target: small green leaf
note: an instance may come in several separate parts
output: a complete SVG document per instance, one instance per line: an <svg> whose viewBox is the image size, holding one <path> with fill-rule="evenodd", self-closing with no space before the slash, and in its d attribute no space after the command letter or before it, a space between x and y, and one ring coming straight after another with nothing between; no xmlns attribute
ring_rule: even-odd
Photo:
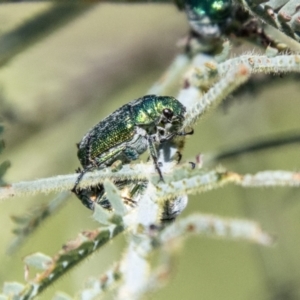
<svg viewBox="0 0 300 300"><path fill-rule="evenodd" d="M126 208L124 204L123 200L119 194L119 192L115 185L110 181L106 179L104 182L104 187L107 194L107 197L113 208L115 212L115 214L120 215L122 216L126 214Z"/></svg>
<svg viewBox="0 0 300 300"><path fill-rule="evenodd" d="M45 255L45 254L37 252L24 258L24 263L29 266L32 266L40 270L46 270L53 261L51 257Z"/></svg>
<svg viewBox="0 0 300 300"><path fill-rule="evenodd" d="M29 223L28 222L28 215L21 215L19 216L14 215L10 216L10 217L14 223L21 224L21 225Z"/></svg>
<svg viewBox="0 0 300 300"><path fill-rule="evenodd" d="M94 209L93 218L98 222L101 224L108 225L112 222L110 222L111 214L100 205L96 203L95 202Z"/></svg>
<svg viewBox="0 0 300 300"><path fill-rule="evenodd" d="M3 288L3 293L8 296L16 295L20 293L24 288L24 285L18 282L5 282Z"/></svg>

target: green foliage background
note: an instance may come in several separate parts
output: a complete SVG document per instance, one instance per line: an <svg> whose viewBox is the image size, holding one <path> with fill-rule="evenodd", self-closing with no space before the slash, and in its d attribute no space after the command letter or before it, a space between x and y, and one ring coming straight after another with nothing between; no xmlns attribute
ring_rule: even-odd
<svg viewBox="0 0 300 300"><path fill-rule="evenodd" d="M10 159L12 166L5 177L8 182L27 180L60 174L72 173L78 166L75 144L89 128L121 105L144 94L159 77L180 50L175 44L188 32L188 25L184 14L177 11L174 5L107 5L99 4L79 16L23 51L0 69L1 113L5 129L6 149L1 159ZM180 255L170 284L164 289L153 295L153 299L272 299L299 299L300 266L299 251L300 211L299 190L286 188L245 190L231 185L223 189L191 197L184 215L197 211L232 217L247 218L260 221L263 227L277 236L277 245L272 249L246 243L194 238L187 242ZM228 104L213 112L195 128L195 135L189 138L184 154L184 160L193 160L198 153L213 153L273 134L284 134L289 131L299 131L299 84L284 77L273 85L269 85L259 93L227 99ZM53 256L66 241L75 238L80 230L95 228L99 225L91 219L91 212L84 208L74 196L70 197L64 209L44 224L14 256L8 256L5 251L13 238L11 217L55 197L39 195L31 198L16 198L1 202L0 215L1 240L0 255L0 281L23 281L23 268L22 257L37 251ZM51 299L56 290L64 291L72 295L82 287L87 277L99 275L121 256L124 236L106 246L43 294L41 299ZM244 173L263 170L282 169L295 171L299 169L299 144L240 157L232 161L221 162L226 168ZM49 7L49 2L32 3L0 4L0 34L3 35ZM244 45L244 49L253 49L252 45Z"/></svg>

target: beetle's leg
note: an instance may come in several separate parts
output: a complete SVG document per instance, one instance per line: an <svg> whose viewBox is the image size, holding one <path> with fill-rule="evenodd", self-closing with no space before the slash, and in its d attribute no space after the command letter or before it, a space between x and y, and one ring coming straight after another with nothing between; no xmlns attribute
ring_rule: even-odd
<svg viewBox="0 0 300 300"><path fill-rule="evenodd" d="M151 158L152 158L155 168L157 171L159 175L160 179L160 181L164 182L163 176L158 164L158 160L156 148L152 138L149 134L147 137L148 146Z"/></svg>
<svg viewBox="0 0 300 300"><path fill-rule="evenodd" d="M77 178L73 188L72 187L71 191L76 194L76 190L78 185L86 172L88 172L88 171L92 169L90 168L86 168L82 170L81 169L79 176Z"/></svg>

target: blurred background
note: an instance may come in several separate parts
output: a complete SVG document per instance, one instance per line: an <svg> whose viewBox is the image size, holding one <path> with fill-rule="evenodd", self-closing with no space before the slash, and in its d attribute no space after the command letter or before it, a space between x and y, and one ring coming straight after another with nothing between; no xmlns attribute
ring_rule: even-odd
<svg viewBox="0 0 300 300"><path fill-rule="evenodd" d="M5 131L3 135L6 147L1 157L2 161L8 159L12 164L5 177L7 183L71 173L79 166L75 144L79 142L88 129L120 106L145 94L181 50L177 46L179 40L188 33L187 18L171 4L114 4L95 4L72 11L65 17L66 12L57 13L58 19L48 31L42 23L24 29L24 25L34 17L46 15L53 4L46 2L20 3L0 4L0 112ZM264 229L275 235L277 242L271 249L243 242L236 242L195 237L189 239L181 250L171 282L164 288L149 297L153 299L223 299L268 299L285 300L300 299L300 242L298 237L300 230L300 191L296 188L251 189L229 186L222 189L190 197L189 204L182 217L194 212L210 213L226 217L251 219L260 222ZM212 112L195 128L195 134L188 138L183 157L183 161L193 161L198 153L211 154L267 138L275 134L281 136L299 132L300 98L300 87L295 80L271 75L276 83L256 92L230 97L223 106ZM0 250L0 281L24 281L23 257L37 251L53 256L67 240L74 239L81 230L97 228L98 224L91 217L91 212L82 205L75 196L71 196L61 211L45 222L20 250L12 255L7 255L7 249L14 238L11 216L20 214L52 199L55 195L15 198L0 202L1 245ZM100 275L120 257L124 248L126 236L119 236L43 293L40 299L51 299L58 290L74 295L81 288L88 277ZM288 146L246 155L221 162L227 169L243 173L280 169L295 171L299 170L299 143ZM23 35L40 30L40 34L26 45L18 46Z"/></svg>

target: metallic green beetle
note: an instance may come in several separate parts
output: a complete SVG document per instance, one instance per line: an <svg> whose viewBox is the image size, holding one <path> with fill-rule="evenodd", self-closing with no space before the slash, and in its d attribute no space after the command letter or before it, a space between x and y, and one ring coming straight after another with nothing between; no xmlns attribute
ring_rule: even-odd
<svg viewBox="0 0 300 300"><path fill-rule="evenodd" d="M143 153L148 149L153 160L156 169L162 180L162 175L157 162L157 156L156 149L157 145L172 138L176 135L185 135L186 133L179 132L185 116L186 109L177 99L167 96L162 96L148 95L132 101L118 109L96 125L84 136L78 145L78 157L83 169L80 173L72 190L79 197L76 191L77 186L85 173L91 170L104 168L110 166L118 160L125 164L137 159Z"/></svg>

